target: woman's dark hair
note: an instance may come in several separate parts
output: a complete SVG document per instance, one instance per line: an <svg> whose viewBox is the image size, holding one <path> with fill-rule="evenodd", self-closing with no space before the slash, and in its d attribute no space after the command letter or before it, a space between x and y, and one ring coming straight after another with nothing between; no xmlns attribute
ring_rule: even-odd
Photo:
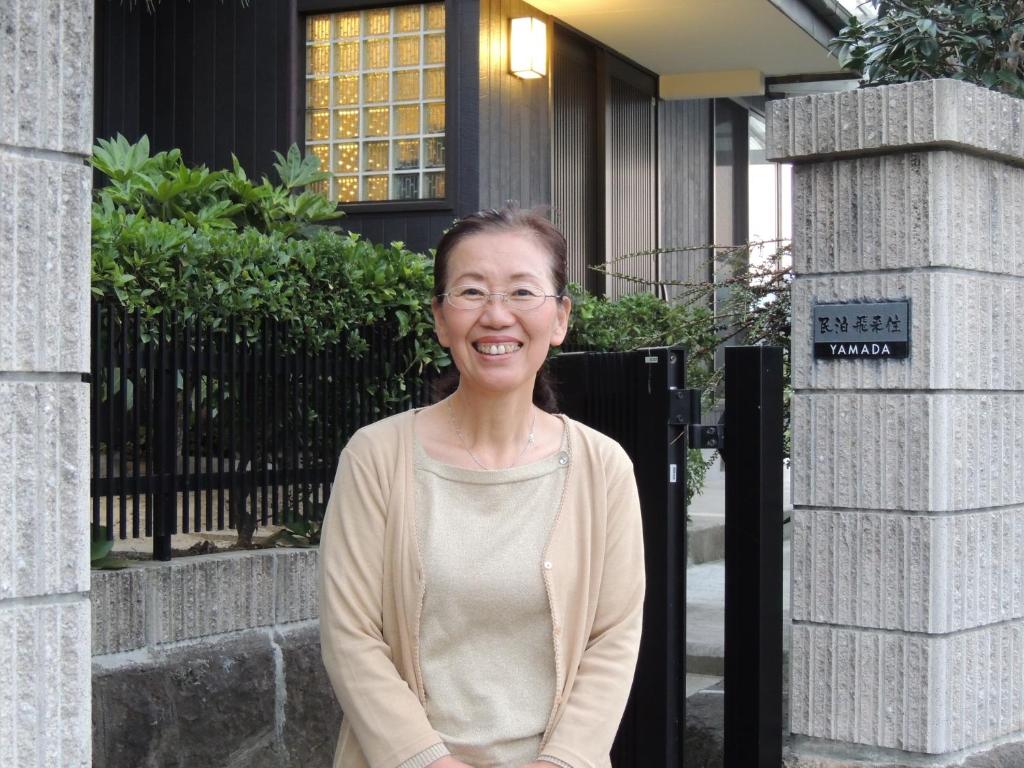
<svg viewBox="0 0 1024 768"><path fill-rule="evenodd" d="M550 257L550 266L555 292L560 297L565 295L567 284L567 245L563 234L537 209L523 210L512 206L499 209L484 210L461 218L443 235L437 247L434 262L433 301L440 301L447 287L448 266L451 253L460 242L473 235L498 232L524 233L532 236ZM548 412L558 412L557 399L546 362L537 373L532 400L536 406ZM459 372L454 364L435 381L433 389L434 401L440 401L455 391L459 382Z"/></svg>

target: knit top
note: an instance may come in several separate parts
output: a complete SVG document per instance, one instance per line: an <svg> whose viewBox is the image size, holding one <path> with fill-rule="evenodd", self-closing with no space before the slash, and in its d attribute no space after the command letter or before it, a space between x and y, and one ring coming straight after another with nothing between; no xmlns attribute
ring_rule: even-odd
<svg viewBox="0 0 1024 768"><path fill-rule="evenodd" d="M452 754L475 768L517 768L538 758L541 740L553 707L556 681L551 612L543 575L544 551L564 486L569 458L563 433L562 451L541 460L509 469L473 470L448 465L431 458L417 441L415 448L415 485L418 535L424 570L425 588L420 625L420 655L428 718Z"/></svg>

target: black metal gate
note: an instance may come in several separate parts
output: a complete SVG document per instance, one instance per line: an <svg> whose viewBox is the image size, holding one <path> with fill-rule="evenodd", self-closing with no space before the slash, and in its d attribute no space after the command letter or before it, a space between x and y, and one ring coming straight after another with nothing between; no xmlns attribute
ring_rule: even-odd
<svg viewBox="0 0 1024 768"><path fill-rule="evenodd" d="M552 359L552 371L558 383L560 404L566 414L618 440L633 461L643 513L647 584L642 641L633 689L611 754L615 768L680 766L685 699L685 600L686 588L685 457L686 451L684 406L690 405L684 388L685 352L682 348L657 348L623 353L566 353Z"/></svg>
<svg viewBox="0 0 1024 768"><path fill-rule="evenodd" d="M631 695L611 753L614 768L675 768L684 766L686 607L686 454L689 436L696 447L720 447L726 464L725 672L724 761L726 768L775 768L781 764L782 728L782 349L762 347L731 347L726 350L726 407L724 428L700 426L699 394L685 388L685 349L672 346L621 353L565 353L551 360L564 412L617 440L633 460L643 516L647 587L640 655Z"/></svg>

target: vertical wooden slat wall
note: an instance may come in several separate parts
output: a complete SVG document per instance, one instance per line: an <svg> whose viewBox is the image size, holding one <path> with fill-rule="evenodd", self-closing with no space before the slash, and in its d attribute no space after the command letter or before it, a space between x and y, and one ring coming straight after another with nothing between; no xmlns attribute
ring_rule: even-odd
<svg viewBox="0 0 1024 768"><path fill-rule="evenodd" d="M683 248L710 244L713 240L711 211L712 137L711 128L712 112L710 99L660 102L658 110L659 219L658 248ZM661 277L667 281L695 282L712 279L713 273L708 251L682 251L660 255ZM670 298L680 290L669 287L666 292Z"/></svg>
<svg viewBox="0 0 1024 768"><path fill-rule="evenodd" d="M232 152L253 177L272 172L273 150L284 150L293 139L288 104L294 65L290 39L282 35L281 29L294 29L295 0L264 1L250 4L164 0L151 15L140 2L132 5L100 0L96 5L97 86L94 125L96 138L108 138L120 132L133 141L143 134L148 135L154 151L179 147L188 163L204 163L212 168L230 167Z"/></svg>
<svg viewBox="0 0 1024 768"><path fill-rule="evenodd" d="M617 261L624 256L655 248L657 227L656 80L613 57L609 57L608 98L607 187L606 261L610 263L610 272L624 273L642 280L651 281L657 279L657 256L649 255ZM609 277L605 287L610 298L654 288L645 284Z"/></svg>
<svg viewBox="0 0 1024 768"><path fill-rule="evenodd" d="M599 221L602 212L598 209L602 186L599 182L599 169L597 165L597 121L601 119L597 106L595 57L591 47L579 44L576 37L559 26L555 32L552 66L553 107L552 166L552 218L566 236L568 248L569 279L595 294L603 293L604 283L601 275L587 267L603 261L603 249L599 241Z"/></svg>
<svg viewBox="0 0 1024 768"><path fill-rule="evenodd" d="M548 115L550 78L526 80L511 75L508 66L510 19L522 16L533 16L550 21L546 15L520 0L480 0L479 51L479 102L480 116L479 187L481 208L500 207L513 200L524 208L551 204L551 139Z"/></svg>

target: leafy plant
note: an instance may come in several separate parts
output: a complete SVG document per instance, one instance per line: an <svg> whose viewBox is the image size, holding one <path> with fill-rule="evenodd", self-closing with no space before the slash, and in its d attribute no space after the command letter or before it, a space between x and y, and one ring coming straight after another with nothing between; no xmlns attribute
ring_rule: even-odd
<svg viewBox="0 0 1024 768"><path fill-rule="evenodd" d="M287 523L284 527L266 539L265 546L270 547L292 547L305 548L318 545L320 541L321 523L316 520L297 520Z"/></svg>
<svg viewBox="0 0 1024 768"><path fill-rule="evenodd" d="M180 150L175 149L151 155L148 137L144 135L134 145L119 133L113 140L99 139L94 149L91 164L109 179L109 183L97 190L97 202L106 209L121 209L165 222L179 222L197 232L254 228L263 233L278 233L288 237L311 237L343 215L335 204L314 191L297 191L302 187L326 178L328 174L320 173L317 158L303 157L294 143L285 157L276 152L277 162L274 166L282 183L274 185L265 177L258 184L251 181L233 155L233 169L211 172L204 166L190 168L183 161Z"/></svg>
<svg viewBox="0 0 1024 768"><path fill-rule="evenodd" d="M937 2L926 0L875 0L878 11L877 18L862 20L853 16L830 45L843 67L862 71L864 85L879 85L945 77L963 80L1019 97L1024 97L1024 0L977 0L953 2Z"/></svg>
<svg viewBox="0 0 1024 768"><path fill-rule="evenodd" d="M253 341L266 318L289 324L293 344L306 343L313 352L344 337L355 355L366 350L362 329L384 321L392 324L398 337L416 336L415 350L405 367L421 372L448 364L448 357L433 338L428 298L433 277L430 258L407 250L401 243L373 244L354 233L341 233L329 224L341 215L335 204L303 187L322 179L315 157L303 158L294 144L284 156L277 152L275 168L282 183L253 183L235 158L232 169L220 171L185 167L178 149L151 155L146 137L132 145L122 136L97 142L92 163L110 182L96 191L92 215L92 294L142 314L144 338L153 335L160 316L175 311L184 321L196 317L216 331L225 329L230 319Z"/></svg>
<svg viewBox="0 0 1024 768"><path fill-rule="evenodd" d="M131 565L131 561L110 557L114 542L107 538L108 534L106 526L99 526L92 524L91 530L90 565L92 569L101 570L118 570L123 569Z"/></svg>
<svg viewBox="0 0 1024 768"><path fill-rule="evenodd" d="M643 320L631 331L631 319L617 319L619 330L611 332L612 337L628 343L631 338L658 338L658 329L666 330L659 343L682 343L691 351L687 379L691 386L703 388L705 405L710 407L720 398L723 372L713 366L714 351L718 346L733 340L746 344L778 346L783 348L784 382L785 453L789 456L790 351L792 262L790 244L785 241L765 241L733 246L708 245L664 248L624 255L597 269L611 276L652 288L671 289L677 297L663 309L639 315ZM709 258L714 260L713 281L654 281L631 274L629 264L632 260L649 261L651 255L710 253ZM637 301L643 306L654 306L651 301L662 301L647 293L650 298ZM674 324L665 320L665 316L679 318Z"/></svg>

